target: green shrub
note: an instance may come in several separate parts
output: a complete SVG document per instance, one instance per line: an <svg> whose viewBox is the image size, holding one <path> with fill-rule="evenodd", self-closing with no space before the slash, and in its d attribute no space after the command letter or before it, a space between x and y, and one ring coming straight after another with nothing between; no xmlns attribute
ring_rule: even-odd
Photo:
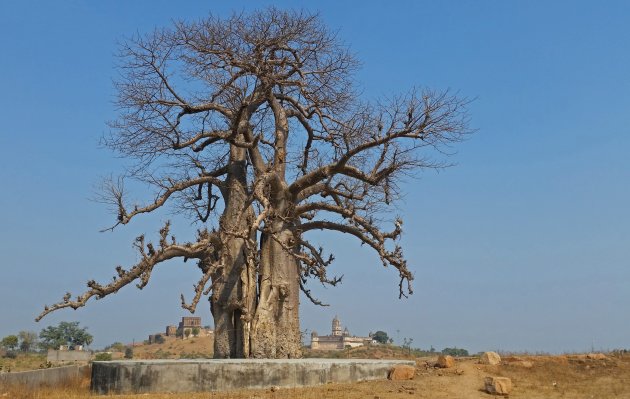
<svg viewBox="0 0 630 399"><path fill-rule="evenodd" d="M96 361L110 361L112 360L112 356L111 353L103 352L96 354L96 355L94 359Z"/></svg>

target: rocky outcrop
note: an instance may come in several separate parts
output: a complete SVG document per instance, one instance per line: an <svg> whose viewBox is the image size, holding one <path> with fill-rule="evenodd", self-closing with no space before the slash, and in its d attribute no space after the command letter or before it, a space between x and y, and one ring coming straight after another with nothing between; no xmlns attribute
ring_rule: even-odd
<svg viewBox="0 0 630 399"><path fill-rule="evenodd" d="M497 395L509 395L512 389L512 382L509 378L505 377L486 377L484 381L484 389L487 393Z"/></svg>
<svg viewBox="0 0 630 399"><path fill-rule="evenodd" d="M501 357L495 352L490 351L492 352L486 352L482 354L480 358L480 362L481 364L490 365L499 365L501 362Z"/></svg>
<svg viewBox="0 0 630 399"><path fill-rule="evenodd" d="M454 367L455 363L455 361L453 357L449 355L440 355L437 360L436 367L443 368L449 368Z"/></svg>
<svg viewBox="0 0 630 399"><path fill-rule="evenodd" d="M406 380L410 380L414 378L415 374L415 369L413 366L403 365L399 365L393 367L389 373L388 378L390 380L397 381Z"/></svg>

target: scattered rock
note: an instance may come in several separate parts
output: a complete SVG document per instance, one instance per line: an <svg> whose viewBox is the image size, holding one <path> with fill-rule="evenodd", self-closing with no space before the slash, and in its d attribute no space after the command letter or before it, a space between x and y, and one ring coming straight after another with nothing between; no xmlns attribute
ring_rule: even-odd
<svg viewBox="0 0 630 399"><path fill-rule="evenodd" d="M456 374L458 375L462 375L464 374L464 370L460 369L456 369Z"/></svg>
<svg viewBox="0 0 630 399"><path fill-rule="evenodd" d="M449 355L440 355L437 361L436 366L440 368L450 368L454 366L455 365L455 361L453 357Z"/></svg>
<svg viewBox="0 0 630 399"><path fill-rule="evenodd" d="M278 386L273 386L270 388L271 392L276 392L280 390L280 387Z"/></svg>
<svg viewBox="0 0 630 399"><path fill-rule="evenodd" d="M606 360L607 358L607 356L602 353L590 353L586 355L587 359L594 360Z"/></svg>
<svg viewBox="0 0 630 399"><path fill-rule="evenodd" d="M415 374L415 369L413 366L403 365L399 365L392 368L389 373L388 379L396 381L403 380L410 380L414 378Z"/></svg>
<svg viewBox="0 0 630 399"><path fill-rule="evenodd" d="M512 383L510 379L506 377L486 377L484 381L485 386L484 388L487 393L497 395L508 395L512 389Z"/></svg>
<svg viewBox="0 0 630 399"><path fill-rule="evenodd" d="M495 352L490 351L492 352L486 352L481 355L480 362L481 364L490 365L499 365L501 362L501 357Z"/></svg>
<svg viewBox="0 0 630 399"><path fill-rule="evenodd" d="M518 361L513 363L509 363L515 366L527 368L532 368L533 366L533 362L524 360L520 361Z"/></svg>

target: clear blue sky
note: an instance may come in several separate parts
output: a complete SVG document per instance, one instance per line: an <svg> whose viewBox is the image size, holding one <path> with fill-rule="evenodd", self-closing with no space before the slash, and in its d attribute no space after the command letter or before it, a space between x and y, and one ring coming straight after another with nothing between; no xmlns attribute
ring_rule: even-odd
<svg viewBox="0 0 630 399"><path fill-rule="evenodd" d="M457 165L439 173L428 172L402 186L406 194L397 212L404 217L406 232L402 242L416 277L414 296L398 301L396 273L380 266L376 256L350 239L334 239L337 260L332 270L346 277L340 288L315 290L331 307L318 308L302 300L302 328L326 334L336 313L355 335L383 329L400 342L404 336L413 338L413 345L421 348L455 346L477 351L494 349L561 352L630 347L630 155L630 3L625 1L590 2L574 1L408 1L316 2L323 19L353 49L364 64L358 76L367 97L395 94L415 85L454 90L475 100L471 106L472 124L479 131L459 147L452 159ZM44 304L58 301L67 289L78 295L89 278L108 280L116 264L129 265L136 260L130 242L140 233L154 234L169 213L146 217L112 233L97 233L114 219L101 204L89 201L101 177L120 172L125 162L99 146L99 139L117 113L112 104L116 43L126 36L169 24L172 19L200 18L211 12L222 15L267 4L316 10L313 2L175 1L2 1L0 13L0 337L25 329L38 331L62 320L78 320L95 335L95 346L143 339L186 314L179 306L179 293L189 294L198 274L192 265L174 262L160 267L144 292L131 287L78 311L60 311L37 324L32 321ZM194 235L187 222L175 219L175 230L182 239ZM207 307L199 307L204 323L212 321Z"/></svg>

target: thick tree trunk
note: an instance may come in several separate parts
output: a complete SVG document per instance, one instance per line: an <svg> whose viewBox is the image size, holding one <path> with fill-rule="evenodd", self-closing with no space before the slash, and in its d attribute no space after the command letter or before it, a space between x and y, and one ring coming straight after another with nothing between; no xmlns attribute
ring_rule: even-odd
<svg viewBox="0 0 630 399"><path fill-rule="evenodd" d="M225 209L220 222L220 227L224 241L221 256L222 265L212 277L213 289L210 299L215 328L214 358L238 358L247 357L248 351L250 315L253 311L255 294L251 289L253 277L253 265L248 263L246 242L244 238L234 235L248 231L251 216L247 210L243 215L243 207L247 200L246 179L246 155L245 150L234 146L231 150Z"/></svg>
<svg viewBox="0 0 630 399"><path fill-rule="evenodd" d="M301 358L301 334L299 326L299 273L296 259L289 252L293 246L293 233L288 228L284 227L273 235L265 233L261 238L261 263L259 280L260 284L260 295L252 330L252 357L259 358Z"/></svg>

